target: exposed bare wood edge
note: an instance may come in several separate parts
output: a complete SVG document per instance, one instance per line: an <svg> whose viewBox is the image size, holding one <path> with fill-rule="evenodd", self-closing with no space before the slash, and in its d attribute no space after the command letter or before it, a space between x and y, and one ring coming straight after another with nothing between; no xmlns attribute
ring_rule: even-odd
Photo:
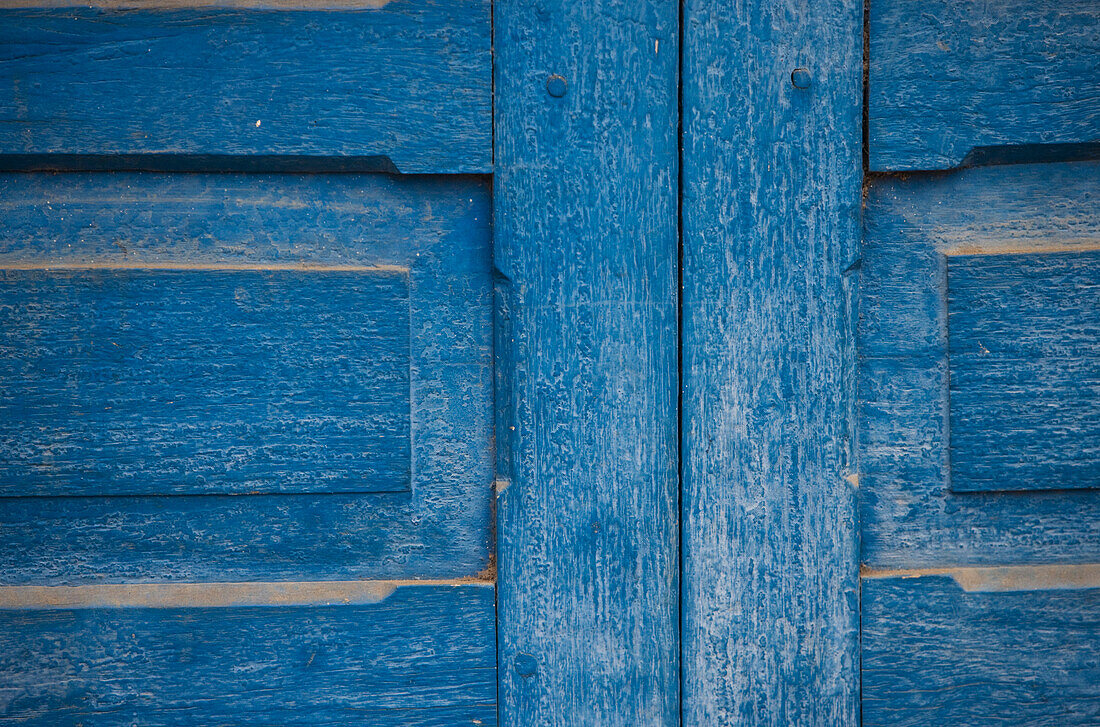
<svg viewBox="0 0 1100 727"><path fill-rule="evenodd" d="M379 273L383 272L409 274L409 267L394 265L332 265L305 263L268 264L258 263L178 263L134 262L77 263L67 262L51 263L45 262L10 263L0 262L0 271L29 271L33 270L54 271L138 270L237 272L238 271L278 272L285 271L321 273L332 272L346 272Z"/></svg>
<svg viewBox="0 0 1100 727"><path fill-rule="evenodd" d="M108 584L72 586L0 586L0 609L41 610L96 608L216 608L254 606L336 606L373 604L383 601L401 587L493 587L494 581L477 578L460 578L440 580L375 580L353 581L171 583Z"/></svg>
<svg viewBox="0 0 1100 727"><path fill-rule="evenodd" d="M1006 242L969 240L964 242L941 246L942 253L947 257L973 255L1039 254L1069 252L1084 252L1100 250L1100 238L1079 238L1081 239L1051 241L1037 240L1024 243L1017 241Z"/></svg>
<svg viewBox="0 0 1100 727"><path fill-rule="evenodd" d="M99 8L113 10L167 10L223 8L231 9L284 10L308 10L313 11L336 10L377 10L388 4L391 0L322 0L318 1L304 0L97 0L81 2L77 0L0 0L0 9L59 8Z"/></svg>
<svg viewBox="0 0 1100 727"><path fill-rule="evenodd" d="M932 568L918 569L879 569L861 568L861 578L868 579L899 578L916 578L928 576L949 576L966 592L999 592L1016 591L1100 588L1100 564L1060 565Z"/></svg>

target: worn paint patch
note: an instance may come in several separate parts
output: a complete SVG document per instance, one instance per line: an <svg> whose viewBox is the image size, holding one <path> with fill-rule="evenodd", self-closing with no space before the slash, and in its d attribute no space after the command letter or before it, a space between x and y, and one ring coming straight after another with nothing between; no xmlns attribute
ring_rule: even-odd
<svg viewBox="0 0 1100 727"><path fill-rule="evenodd" d="M1039 254L1069 252L1086 252L1100 250L1100 237L1060 238L1054 239L1042 238L1026 243L1022 243L1016 240L994 237L979 240L969 236L965 241L957 240L944 242L941 250L947 256L1015 254Z"/></svg>
<svg viewBox="0 0 1100 727"><path fill-rule="evenodd" d="M0 586L0 609L36 610L43 609L115 608L224 608L252 606L327 606L372 604L383 601L400 588L449 586L458 587L494 587L493 581L476 578L441 580L374 580L350 581L258 582L109 584L76 586Z"/></svg>
<svg viewBox="0 0 1100 727"><path fill-rule="evenodd" d="M862 579L915 578L930 576L950 576L965 592L1003 592L1014 591L1100 588L1100 564L1073 564L1061 565L934 568L912 569L861 569Z"/></svg>
<svg viewBox="0 0 1100 727"><path fill-rule="evenodd" d="M228 263L136 262L132 263L118 262L77 262L59 261L55 263L47 261L0 263L0 270L23 271L37 270L58 272L63 271L129 270L170 271L206 271L213 272L226 271L280 272L284 271L321 273L330 272L394 273L409 274L409 267L394 265L334 265L303 263L268 264Z"/></svg>

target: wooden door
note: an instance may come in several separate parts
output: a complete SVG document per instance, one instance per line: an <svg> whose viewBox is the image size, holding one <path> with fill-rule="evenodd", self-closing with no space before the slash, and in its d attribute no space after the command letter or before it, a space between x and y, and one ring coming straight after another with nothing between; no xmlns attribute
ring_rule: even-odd
<svg viewBox="0 0 1100 727"><path fill-rule="evenodd" d="M1085 724L1100 722L1097 383L1097 14L1094 4L822 1L348 0L320 3L6 3L0 13L0 559L0 722L26 724L710 725Z"/></svg>

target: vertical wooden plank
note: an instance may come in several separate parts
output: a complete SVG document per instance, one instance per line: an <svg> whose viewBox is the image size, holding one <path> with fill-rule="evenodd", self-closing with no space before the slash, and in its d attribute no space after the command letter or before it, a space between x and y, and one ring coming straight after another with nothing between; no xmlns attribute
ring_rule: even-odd
<svg viewBox="0 0 1100 727"><path fill-rule="evenodd" d="M861 168L861 0L756 0L734 3L711 0L687 0L684 11L682 232L683 236L683 725L838 725L858 722L858 618L857 535L851 456L854 354L853 315L858 263Z"/></svg>
<svg viewBox="0 0 1100 727"><path fill-rule="evenodd" d="M500 0L495 9L496 157L494 233L501 299L498 357L501 468L498 503L500 700L503 725L675 725L678 711L677 523L677 124L678 6L674 0Z"/></svg>

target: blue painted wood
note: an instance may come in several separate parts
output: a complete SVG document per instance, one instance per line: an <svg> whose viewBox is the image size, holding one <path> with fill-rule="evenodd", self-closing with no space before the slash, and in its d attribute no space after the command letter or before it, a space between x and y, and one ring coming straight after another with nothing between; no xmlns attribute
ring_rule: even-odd
<svg viewBox="0 0 1100 727"><path fill-rule="evenodd" d="M863 579L862 655L862 724L868 727L918 725L1086 725L1100 721L1100 589L1072 590L1029 590L1009 592L965 592L950 576Z"/></svg>
<svg viewBox="0 0 1100 727"><path fill-rule="evenodd" d="M962 170L951 174L873 179L866 202L861 292L859 373L861 518L863 561L879 568L1100 560L1100 493L1088 490L1002 493L959 493L951 490L948 453L949 417L948 382L947 255L1083 254L1100 248L1100 163L1004 166Z"/></svg>
<svg viewBox="0 0 1100 727"><path fill-rule="evenodd" d="M111 608L0 610L0 724L39 725L76 724L181 724L390 725L405 724L446 727L496 724L496 694L494 589L491 585L437 586L403 586L377 604L339 606L257 606L204 609L201 604L177 608Z"/></svg>
<svg viewBox="0 0 1100 727"><path fill-rule="evenodd" d="M449 577L469 576L489 563L492 462L492 303L489 186L483 177L389 177L381 175L119 174L0 174L0 268L59 266L396 266L409 269L411 424L412 492L363 494L61 498L9 497L0 508L0 563L7 583L81 583L117 580L173 580ZM294 286L286 295L322 298L330 320L341 318L339 303L354 291L338 285L323 294ZM246 273L197 270L186 274L155 270L148 280L230 281ZM256 276L349 276L349 272L275 272ZM323 331L316 311L301 316ZM176 282L159 296L187 292ZM244 345L217 336L217 346Z"/></svg>
<svg viewBox="0 0 1100 727"><path fill-rule="evenodd" d="M349 156L362 166L406 172L488 172L491 166L490 0L405 0L390 2L359 2L255 3L253 7L189 8L171 3L159 9L124 8L108 2L91 7L0 8L0 161L6 167L52 165L43 155L61 154L79 159L91 156L107 167L120 163L111 155L213 155L214 167L218 158L285 157L321 158L321 165Z"/></svg>
<svg viewBox="0 0 1100 727"><path fill-rule="evenodd" d="M869 162L871 171L946 169L970 162L981 163L1006 158L1016 161L1037 160L1049 155L1100 157L1100 80L1096 60L1100 55L1100 15L1093 0L1004 0L994 3L952 0L877 0L869 5L869 83L868 106Z"/></svg>
<svg viewBox="0 0 1100 727"><path fill-rule="evenodd" d="M1100 487L1100 251L1063 253L956 256L947 259L948 293L950 440L950 482L952 491L1036 490Z"/></svg>
<svg viewBox="0 0 1100 727"><path fill-rule="evenodd" d="M500 462L498 491L500 708L502 724L518 727L552 724L647 726L676 725L678 710L676 343L678 4L670 1L560 0L542 3L502 0L494 8L496 119L496 173L494 179L494 240L500 304L497 358Z"/></svg>
<svg viewBox="0 0 1100 727"><path fill-rule="evenodd" d="M410 336L408 274L404 271L127 269L111 267L95 269L0 269L0 496L17 496L406 491L410 483Z"/></svg>
<svg viewBox="0 0 1100 727"><path fill-rule="evenodd" d="M684 725L832 725L858 722L858 549L852 454L855 340L854 297L858 260L861 163L862 2L852 0L809 3L689 1L684 5L683 138L682 671Z"/></svg>

